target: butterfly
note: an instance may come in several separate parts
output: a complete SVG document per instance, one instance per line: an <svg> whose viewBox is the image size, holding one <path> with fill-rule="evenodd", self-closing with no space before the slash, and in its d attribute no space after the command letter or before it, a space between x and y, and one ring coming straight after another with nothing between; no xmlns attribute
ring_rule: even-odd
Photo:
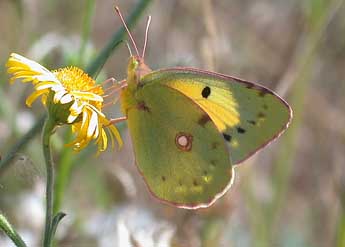
<svg viewBox="0 0 345 247"><path fill-rule="evenodd" d="M139 55L138 49L118 7L115 8L129 36L137 54L130 57L127 70L127 78L122 86L120 95L121 109L125 116L118 119L113 119L112 123L127 120L129 130L132 141L137 166L149 189L155 197L169 204L188 209L194 209L207 207L211 205L227 191L231 185L234 177L234 165L242 162L275 139L287 128L292 117L292 111L288 103L271 90L258 84L230 76L198 69L181 67L164 69L153 71L144 63L144 59L148 30L151 18L149 17L146 29L145 43L142 55Z"/></svg>

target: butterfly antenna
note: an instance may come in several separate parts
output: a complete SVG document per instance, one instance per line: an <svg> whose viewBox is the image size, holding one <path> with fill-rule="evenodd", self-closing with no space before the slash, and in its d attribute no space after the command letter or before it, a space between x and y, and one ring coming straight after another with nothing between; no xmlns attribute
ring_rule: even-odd
<svg viewBox="0 0 345 247"><path fill-rule="evenodd" d="M124 44L125 43L127 47L131 57L133 56L132 53L131 48L129 44L126 40L123 40Z"/></svg>
<svg viewBox="0 0 345 247"><path fill-rule="evenodd" d="M137 55L140 56L139 53L137 46L132 36L130 30L129 32L129 28L128 28L124 19L118 6L115 6L115 10L120 18L122 23L126 30L136 51Z"/></svg>
<svg viewBox="0 0 345 247"><path fill-rule="evenodd" d="M144 59L146 48L147 47L148 35L149 28L151 21L151 16L148 16L146 28L145 35L144 45L142 55L142 59Z"/></svg>

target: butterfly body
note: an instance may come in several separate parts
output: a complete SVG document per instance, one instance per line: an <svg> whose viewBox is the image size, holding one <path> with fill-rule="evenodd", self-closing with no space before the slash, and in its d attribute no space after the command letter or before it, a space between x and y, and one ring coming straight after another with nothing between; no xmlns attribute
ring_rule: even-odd
<svg viewBox="0 0 345 247"><path fill-rule="evenodd" d="M162 200L179 207L190 208L207 207L227 191L231 184L234 176L233 165L239 163L276 138L287 126L291 117L291 110L287 103L270 90L256 84L216 73L189 68L174 68L155 71L151 71L139 57L131 57L128 67L127 87L121 92L121 108L128 120L128 124L138 168L153 195Z"/></svg>

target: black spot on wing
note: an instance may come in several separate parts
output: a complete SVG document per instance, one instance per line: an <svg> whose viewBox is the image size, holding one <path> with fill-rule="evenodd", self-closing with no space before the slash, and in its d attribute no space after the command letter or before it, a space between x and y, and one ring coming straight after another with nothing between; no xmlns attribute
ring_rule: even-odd
<svg viewBox="0 0 345 247"><path fill-rule="evenodd" d="M259 112L257 115L258 118L262 118L261 119L266 117L266 114L262 112Z"/></svg>
<svg viewBox="0 0 345 247"><path fill-rule="evenodd" d="M260 90L258 94L260 97L264 97L266 94L267 93L263 90Z"/></svg>
<svg viewBox="0 0 345 247"><path fill-rule="evenodd" d="M226 141L230 142L232 137L231 136L231 135L224 133L223 132L223 136Z"/></svg>
<svg viewBox="0 0 345 247"><path fill-rule="evenodd" d="M198 186L198 183L196 179L193 180L193 185L196 186Z"/></svg>
<svg viewBox="0 0 345 247"><path fill-rule="evenodd" d="M265 88L259 88L258 86L257 90L259 91L258 95L261 97L263 97L267 94L272 94L272 92Z"/></svg>
<svg viewBox="0 0 345 247"><path fill-rule="evenodd" d="M219 143L218 142L214 142L213 144L212 142L211 148L213 149L217 149L219 145Z"/></svg>
<svg viewBox="0 0 345 247"><path fill-rule="evenodd" d="M207 86L202 90L202 94L201 92L203 98L208 98L211 92L211 88Z"/></svg>
<svg viewBox="0 0 345 247"><path fill-rule="evenodd" d="M246 88L250 89L254 87L254 84L250 83L247 83L246 86Z"/></svg>
<svg viewBox="0 0 345 247"><path fill-rule="evenodd" d="M237 132L241 134L243 134L247 131L241 127L237 127Z"/></svg>

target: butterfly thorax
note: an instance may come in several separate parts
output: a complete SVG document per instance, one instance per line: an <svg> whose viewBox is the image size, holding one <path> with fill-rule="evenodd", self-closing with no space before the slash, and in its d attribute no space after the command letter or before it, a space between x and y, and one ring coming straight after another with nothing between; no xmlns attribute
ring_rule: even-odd
<svg viewBox="0 0 345 247"><path fill-rule="evenodd" d="M137 56L134 56L130 57L127 69L127 87L122 90L121 95L121 109L123 113L127 115L128 110L133 107L137 107L136 106L141 103L136 99L135 95L137 90L141 87L140 83L142 77L151 72L151 69L145 64L143 59Z"/></svg>

